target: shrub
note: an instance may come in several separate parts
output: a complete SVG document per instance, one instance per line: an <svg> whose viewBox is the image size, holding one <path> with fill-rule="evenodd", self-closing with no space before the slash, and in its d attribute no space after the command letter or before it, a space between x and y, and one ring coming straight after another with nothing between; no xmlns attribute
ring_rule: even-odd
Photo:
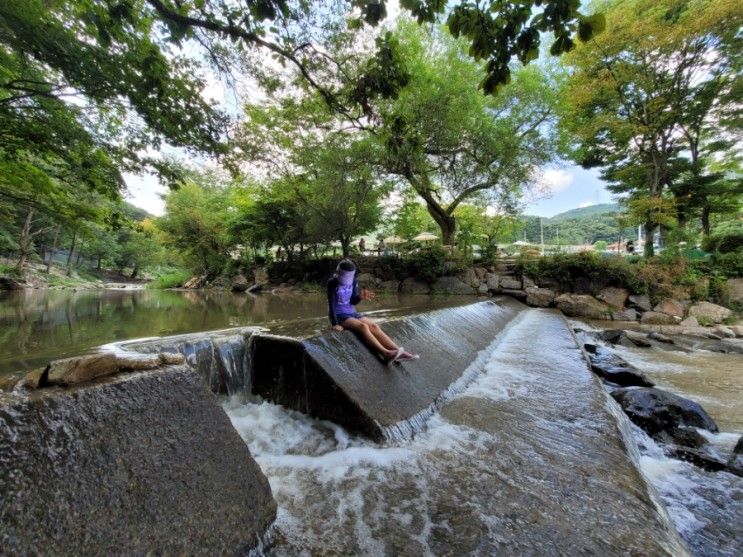
<svg viewBox="0 0 743 557"><path fill-rule="evenodd" d="M418 278L426 282L431 283L446 273L447 253L441 246L433 246L423 249L411 255L408 261L411 273Z"/></svg>
<svg viewBox="0 0 743 557"><path fill-rule="evenodd" d="M704 239L702 246L706 251L724 253L743 252L743 230L739 229L734 229L716 233L709 236Z"/></svg>
<svg viewBox="0 0 743 557"><path fill-rule="evenodd" d="M192 275L188 271L182 270L175 270L170 272L164 273L159 275L153 280L147 284L147 288L156 289L165 289L182 287Z"/></svg>

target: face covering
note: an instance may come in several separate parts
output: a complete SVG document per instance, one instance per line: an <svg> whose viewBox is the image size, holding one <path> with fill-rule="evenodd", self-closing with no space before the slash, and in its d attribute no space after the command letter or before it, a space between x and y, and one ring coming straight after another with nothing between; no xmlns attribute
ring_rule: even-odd
<svg viewBox="0 0 743 557"><path fill-rule="evenodd" d="M337 273L339 284L344 285L349 285L353 284L353 281L356 271L350 271L338 270Z"/></svg>

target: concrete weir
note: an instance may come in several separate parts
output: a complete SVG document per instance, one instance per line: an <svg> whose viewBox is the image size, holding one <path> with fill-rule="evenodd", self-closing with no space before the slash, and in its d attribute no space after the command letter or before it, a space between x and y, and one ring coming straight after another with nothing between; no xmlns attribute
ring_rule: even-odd
<svg viewBox="0 0 743 557"><path fill-rule="evenodd" d="M420 360L386 366L351 332L331 333L302 340L258 334L252 338L252 392L274 402L321 419L329 420L378 440L409 437L451 392L467 380L465 373L478 356L526 306L510 298L500 298L495 302L490 301L429 312L384 323L384 330L398 343L422 355Z"/></svg>
<svg viewBox="0 0 743 557"><path fill-rule="evenodd" d="M7 555L53 555L170 554L238 554L252 547L275 517L276 507L268 482L214 397L197 374L188 367L171 366L152 371L125 374L70 388L46 388L24 394L0 394L0 553Z"/></svg>

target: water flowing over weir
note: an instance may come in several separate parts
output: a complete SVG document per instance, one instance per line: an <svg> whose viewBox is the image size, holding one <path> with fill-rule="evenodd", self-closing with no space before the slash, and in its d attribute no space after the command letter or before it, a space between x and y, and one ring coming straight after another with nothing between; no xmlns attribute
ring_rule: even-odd
<svg viewBox="0 0 743 557"><path fill-rule="evenodd" d="M384 328L407 347L423 354L420 361L384 368L351 333L337 333L302 339L278 337L250 328L117 344L115 350L145 352L180 351L216 392L230 393L223 406L269 481L278 506L277 519L256 554L277 555L554 555L582 553L608 555L687 555L686 550L658 498L638 469L638 454L629 438L629 423L592 374L565 319L557 312L530 309L507 298L385 322Z"/></svg>

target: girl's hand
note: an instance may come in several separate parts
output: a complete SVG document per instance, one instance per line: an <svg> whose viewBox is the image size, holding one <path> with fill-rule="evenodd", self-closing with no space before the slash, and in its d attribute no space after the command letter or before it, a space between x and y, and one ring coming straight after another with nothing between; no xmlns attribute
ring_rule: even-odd
<svg viewBox="0 0 743 557"><path fill-rule="evenodd" d="M362 287L360 295L362 300L366 300L370 301L375 299L375 293L372 291Z"/></svg>
<svg viewBox="0 0 743 557"><path fill-rule="evenodd" d="M331 327L334 331L338 331L340 332L344 330L342 326L340 325L335 325Z"/></svg>

